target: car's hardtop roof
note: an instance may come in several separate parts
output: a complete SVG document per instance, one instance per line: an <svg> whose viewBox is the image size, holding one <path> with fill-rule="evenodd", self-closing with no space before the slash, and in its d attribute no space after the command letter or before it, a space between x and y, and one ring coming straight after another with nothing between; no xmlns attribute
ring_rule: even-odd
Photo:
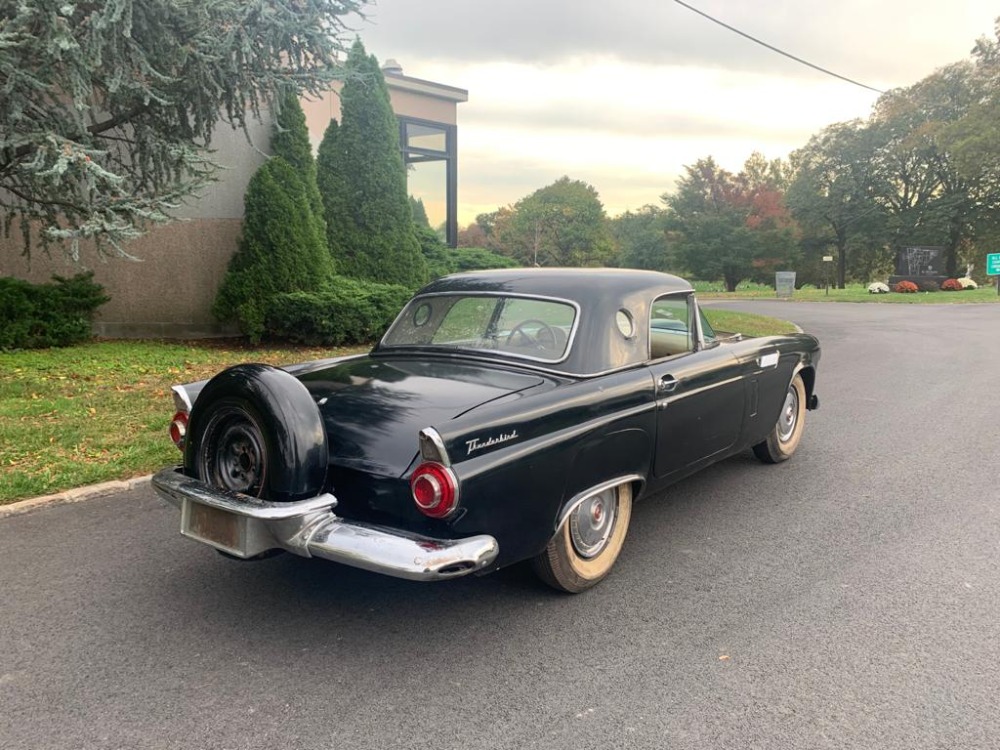
<svg viewBox="0 0 1000 750"><path fill-rule="evenodd" d="M465 351L460 355L502 359L509 365L529 366L550 371L581 376L590 376L641 363L649 358L649 311L653 300L664 295L692 293L692 285L678 277L653 271L599 268L521 268L453 274L432 282L419 291L414 299L432 295L518 295L565 300L576 305L581 313L575 317L574 334L567 356L558 362L534 363L478 352L472 355ZM618 311L624 311L636 322L634 335L623 334L615 322ZM381 343L374 351L382 353Z"/></svg>
<svg viewBox="0 0 1000 750"><path fill-rule="evenodd" d="M599 300L624 299L647 292L657 296L674 292L688 292L693 290L688 282L676 276L655 271L606 268L517 268L469 272L450 275L434 281L423 288L418 294L450 293L507 293L560 298L574 301L584 307Z"/></svg>

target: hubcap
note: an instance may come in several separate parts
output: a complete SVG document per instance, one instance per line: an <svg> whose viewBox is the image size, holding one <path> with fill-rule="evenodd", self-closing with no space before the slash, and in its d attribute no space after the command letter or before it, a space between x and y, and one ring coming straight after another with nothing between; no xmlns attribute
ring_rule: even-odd
<svg viewBox="0 0 1000 750"><path fill-rule="evenodd" d="M199 454L199 474L203 480L214 486L251 495L258 496L263 488L266 469L266 449L260 429L256 423L244 409L233 406L227 406L219 409L214 413L204 431Z"/></svg>
<svg viewBox="0 0 1000 750"><path fill-rule="evenodd" d="M618 504L616 490L612 488L585 499L572 512L569 519L570 536L574 549L581 557L590 558L597 556L606 546L614 528L617 517Z"/></svg>
<svg viewBox="0 0 1000 750"><path fill-rule="evenodd" d="M792 436L794 432L798 416L798 408L799 404L798 393L794 387L790 387L787 394L778 422L777 429L780 442L787 442Z"/></svg>

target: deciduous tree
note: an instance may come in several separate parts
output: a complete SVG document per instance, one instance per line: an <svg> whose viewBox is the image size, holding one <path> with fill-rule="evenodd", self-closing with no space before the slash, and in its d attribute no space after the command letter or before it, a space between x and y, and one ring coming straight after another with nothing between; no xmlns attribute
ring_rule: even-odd
<svg viewBox="0 0 1000 750"><path fill-rule="evenodd" d="M766 279L773 271L792 264L798 252L795 225L774 182L764 178L759 170L751 169L736 175L720 168L709 156L685 168L686 173L678 182L676 192L662 196L668 208L666 224L670 246L676 260L697 278L707 280L722 279L728 291L734 291L739 282L748 278Z"/></svg>
<svg viewBox="0 0 1000 750"><path fill-rule="evenodd" d="M496 213L491 238L501 252L525 265L564 266L597 266L605 264L611 256L613 248L607 217L596 190L585 182L564 177L518 201L510 210L501 210Z"/></svg>

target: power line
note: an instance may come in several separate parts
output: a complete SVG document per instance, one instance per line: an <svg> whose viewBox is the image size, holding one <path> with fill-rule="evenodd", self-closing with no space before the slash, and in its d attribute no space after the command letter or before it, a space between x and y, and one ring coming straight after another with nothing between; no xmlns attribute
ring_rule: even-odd
<svg viewBox="0 0 1000 750"><path fill-rule="evenodd" d="M673 0L678 4L727 29L766 48L818 71L882 95L885 92L829 70L814 64L780 49L719 20L696 8L680 0Z"/></svg>

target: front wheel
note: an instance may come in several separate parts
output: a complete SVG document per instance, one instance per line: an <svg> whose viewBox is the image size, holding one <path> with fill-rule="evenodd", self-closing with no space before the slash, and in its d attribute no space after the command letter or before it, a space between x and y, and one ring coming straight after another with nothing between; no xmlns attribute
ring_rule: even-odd
<svg viewBox="0 0 1000 750"><path fill-rule="evenodd" d="M632 503L632 493L630 484L622 484L587 497L574 508L545 549L532 560L535 572L544 582L556 589L570 593L579 593L594 586L606 577L620 554L630 522Z"/></svg>
<svg viewBox="0 0 1000 750"><path fill-rule="evenodd" d="M806 391L801 375L796 374L790 383L778 418L767 439L753 446L753 450L758 459L766 463L777 463L787 460L795 451L801 439L804 430L807 400Z"/></svg>

